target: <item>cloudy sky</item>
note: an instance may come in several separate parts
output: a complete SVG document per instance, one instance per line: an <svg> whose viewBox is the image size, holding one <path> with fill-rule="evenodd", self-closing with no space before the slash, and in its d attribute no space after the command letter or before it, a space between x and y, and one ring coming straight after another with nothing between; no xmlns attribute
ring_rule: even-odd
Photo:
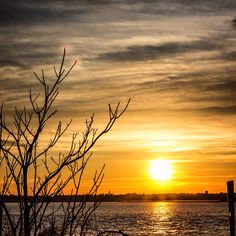
<svg viewBox="0 0 236 236"><path fill-rule="evenodd" d="M27 104L29 88L36 88L37 82L32 74L44 68L49 79L53 78L52 65L59 64L64 46L67 50L67 66L77 58L79 62L68 79L64 82L56 106L60 109L56 118L66 121L73 117L73 122L70 132L81 130L83 126L83 120L93 112L96 112L96 126L101 127L106 124L108 103L115 104L119 101L124 105L129 98L133 99L128 110L110 133L99 142L95 149L94 157L89 166L91 173L106 163L105 177L102 188L104 192L110 190L116 193L136 192L140 193L175 192L201 192L207 190L211 192L226 191L225 182L235 176L236 169L236 26L233 21L236 16L236 0L201 0L197 1L185 0L99 0L39 1L14 1L0 0L0 101L5 103L5 113L10 114L14 107ZM172 180L164 184L151 179L148 170L151 160L162 159L171 161L174 171Z"/></svg>

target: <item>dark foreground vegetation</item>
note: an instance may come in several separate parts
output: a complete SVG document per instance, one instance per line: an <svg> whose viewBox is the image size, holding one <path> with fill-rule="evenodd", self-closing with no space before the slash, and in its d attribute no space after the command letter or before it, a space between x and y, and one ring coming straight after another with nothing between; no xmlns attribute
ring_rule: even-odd
<svg viewBox="0 0 236 236"><path fill-rule="evenodd" d="M34 73L39 85L34 86L35 91L29 90L28 104L21 108L15 107L15 110L8 114L4 109L7 104L0 105L0 171L1 175L0 188L0 236L42 236L86 235L90 228L89 221L94 212L100 204L96 197L103 178L104 165L100 170L95 172L90 186L88 186L88 192L82 198L80 190L81 184L85 171L91 171L87 166L88 161L92 158L92 149L100 138L110 131L113 126L126 110L129 104L130 98L122 109L119 102L116 106L108 105L108 117L103 129L99 129L94 126L94 114L85 120L84 128L72 133L70 143L67 148L63 153L55 147L62 141L62 137L71 125L72 120L68 121L64 126L58 118L53 121L57 112L55 101L59 94L60 88L64 80L70 73L76 64L76 60L71 66L66 69L65 62L66 50L64 49L62 59L59 67L53 67L55 79L54 80L47 78L43 69L40 74ZM60 224L56 223L55 216L58 212L62 212ZM14 212L5 202L13 201L17 203L14 207ZM70 195L63 198L61 196L65 195L65 190L69 185L71 190ZM50 207L53 201L61 201L57 208ZM51 130L48 123L55 124L55 131ZM41 142L46 136L49 142ZM93 199L93 204L86 204L89 200ZM101 231L97 231L101 236ZM119 230L118 234L123 234Z"/></svg>

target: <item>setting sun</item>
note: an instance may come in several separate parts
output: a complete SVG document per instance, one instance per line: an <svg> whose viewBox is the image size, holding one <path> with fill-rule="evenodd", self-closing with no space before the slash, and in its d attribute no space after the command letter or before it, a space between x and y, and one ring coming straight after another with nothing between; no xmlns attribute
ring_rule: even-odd
<svg viewBox="0 0 236 236"><path fill-rule="evenodd" d="M172 167L169 161L167 160L155 160L151 162L151 166L149 170L150 174L152 178L160 181L164 181L168 180L172 177L172 173L173 173Z"/></svg>

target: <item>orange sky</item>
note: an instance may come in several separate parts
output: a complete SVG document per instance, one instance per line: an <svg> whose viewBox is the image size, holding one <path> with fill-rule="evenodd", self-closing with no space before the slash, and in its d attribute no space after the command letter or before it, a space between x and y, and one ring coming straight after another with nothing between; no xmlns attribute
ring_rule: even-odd
<svg viewBox="0 0 236 236"><path fill-rule="evenodd" d="M11 114L14 107L27 103L27 93L29 88L37 88L32 72L45 68L47 76L51 79L53 74L52 65L59 63L63 47L67 47L68 65L76 59L80 60L71 75L64 83L56 104L58 111L57 118L65 122L72 118L73 122L61 145L56 151L65 151L68 146L71 133L82 129L85 118L95 112L95 125L101 128L106 124L108 103L115 104L118 100L124 105L129 98L133 99L127 111L111 131L99 141L96 147L83 183L83 187L88 186L95 170L101 168L105 162L105 177L100 192L127 193L154 193L195 192L226 192L226 181L234 178L236 171L236 98L235 94L236 82L236 29L231 22L235 15L236 5L235 1L198 1L198 3L181 1L124 1L120 0L100 3L86 1L78 5L74 1L62 2L42 1L41 8L35 3L24 1L18 6L11 6L5 3L4 12L0 12L2 16L0 44L1 51L0 60L0 101L4 101L7 114ZM151 178L149 172L150 160L170 160L174 172L171 180L161 183ZM46 130L50 133L54 128L50 123ZM9 10L15 8L14 14Z"/></svg>

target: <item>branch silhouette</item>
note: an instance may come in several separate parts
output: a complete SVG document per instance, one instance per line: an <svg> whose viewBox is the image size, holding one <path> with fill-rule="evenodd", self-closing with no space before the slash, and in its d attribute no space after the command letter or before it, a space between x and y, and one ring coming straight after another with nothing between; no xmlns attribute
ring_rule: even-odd
<svg viewBox="0 0 236 236"><path fill-rule="evenodd" d="M55 100L57 99L62 82L67 78L77 63L76 61L67 69L65 69L66 51L65 48L59 68L53 67L55 78L54 83L49 83L43 69L40 75L34 72L35 77L40 84L42 92L36 94L30 89L29 94L30 110L25 107L21 110L15 107L13 119L13 125L7 123L4 113L4 104L2 104L0 111L0 168L4 175L3 183L0 189L0 206L7 220L7 225L4 229L3 235L39 235L48 230L44 226L47 221L51 222L51 228L56 229L60 236L67 234L72 235L77 234L81 235L86 231L88 223L92 214L100 204L102 202L96 200L97 192L102 182L104 174L104 167L94 174L93 183L87 193L78 201L83 174L92 155L92 149L100 138L104 135L109 132L118 119L122 116L129 106L130 98L122 109L119 102L113 109L109 103L108 108L108 120L104 129L100 131L94 127L94 114L85 121L85 127L83 133L74 133L71 138L71 142L66 153L53 156L49 154L71 125L72 120L63 126L62 122L59 120L54 134L47 145L43 147L39 140L45 133L45 128L50 119L55 117L57 111L54 107ZM13 216L4 199L5 196L12 194L14 188L16 191L19 216ZM63 202L54 210L48 213L49 208L56 197L65 195L65 189L69 184L72 186L70 196L68 202ZM62 224L57 225L54 219L56 214L61 211L63 212ZM94 200L92 205L87 205L88 199L92 196ZM2 226L2 217L0 213L0 226ZM65 170L68 174L65 177Z"/></svg>

